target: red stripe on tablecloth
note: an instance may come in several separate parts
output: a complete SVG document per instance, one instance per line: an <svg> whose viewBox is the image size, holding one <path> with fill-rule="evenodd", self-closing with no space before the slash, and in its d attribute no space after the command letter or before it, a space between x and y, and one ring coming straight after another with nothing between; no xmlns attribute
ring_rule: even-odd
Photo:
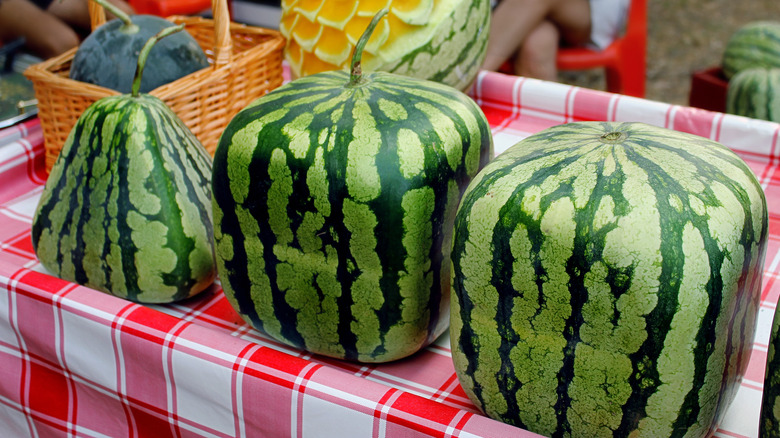
<svg viewBox="0 0 780 438"><path fill-rule="evenodd" d="M462 429L468 421L474 414L470 412L464 411L459 411L455 415L445 431L445 437L450 437L455 438L459 437Z"/></svg>
<svg viewBox="0 0 780 438"><path fill-rule="evenodd" d="M432 399L440 402L447 399L454 389L459 385L459 381L456 374L453 373L444 383L444 384L439 387L436 392L432 394Z"/></svg>
<svg viewBox="0 0 780 438"><path fill-rule="evenodd" d="M198 299L162 305L157 307L159 307L171 310L175 309L180 312L179 318L189 321L192 321L196 319L201 319L201 315L207 312L209 308L215 304L220 296L216 293L217 285L213 283L211 286L202 292ZM211 299L203 299L203 297L211 297Z"/></svg>
<svg viewBox="0 0 780 438"><path fill-rule="evenodd" d="M717 113L713 116L712 131L710 138L715 141L720 142L720 138L723 126L723 122L724 116L722 113Z"/></svg>
<svg viewBox="0 0 780 438"><path fill-rule="evenodd" d="M674 129L675 123L675 115L677 111L677 105L669 105L665 112L665 116L664 127L668 129Z"/></svg>
<svg viewBox="0 0 780 438"><path fill-rule="evenodd" d="M36 258L32 245L31 237L29 230L26 230L0 242L0 250L24 258L31 260L37 259Z"/></svg>
<svg viewBox="0 0 780 438"><path fill-rule="evenodd" d="M39 134L40 140L35 144L23 139L11 144L1 145L2 151L0 156L4 160L0 164L0 183L2 187L0 194L0 203L6 203L33 190L38 188L44 184L47 175L40 170L43 162L43 153L42 134Z"/></svg>
<svg viewBox="0 0 780 438"><path fill-rule="evenodd" d="M574 103L575 97L579 88L573 87L567 90L564 105L564 123L568 123L574 120L573 113Z"/></svg>
<svg viewBox="0 0 780 438"><path fill-rule="evenodd" d="M427 398L430 398L437 393L435 389L413 380L404 379L390 374L379 369L372 369L370 374L364 378L378 383L404 390L405 392ZM444 405L473 412L477 411L474 405L466 396L463 392L458 382L455 382L449 393L438 393L440 398L437 400ZM447 381L453 381L458 378L453 372Z"/></svg>
<svg viewBox="0 0 780 438"><path fill-rule="evenodd" d="M24 147L24 153L28 159L26 168L28 180L33 183L41 185L45 184L48 175L39 171L40 167L37 162L44 160L45 152L43 145L43 135L42 131L33 136L29 136L19 141L19 143Z"/></svg>
<svg viewBox="0 0 780 438"><path fill-rule="evenodd" d="M607 121L615 121L617 118L618 109L620 97L619 95L613 95L609 101L608 105L607 116Z"/></svg>
<svg viewBox="0 0 780 438"><path fill-rule="evenodd" d="M521 108L522 102L521 93L523 82L525 82L525 78L518 78L513 81L511 91L511 104L508 106L509 110L509 114L504 121L497 125L492 127L493 131L499 131L506 128L510 122L518 118L521 112Z"/></svg>
<svg viewBox="0 0 780 438"><path fill-rule="evenodd" d="M758 178L764 188L771 181L773 181L775 172L777 170L778 158L778 130L775 130L773 134L771 150L769 157L769 161L761 174Z"/></svg>
<svg viewBox="0 0 780 438"><path fill-rule="evenodd" d="M769 299L770 291L773 291L774 287L776 281L778 276L776 272L771 272L771 274L765 272L763 276L762 289L761 296L762 294L762 300L766 300ZM780 253L775 253L771 258L771 262L767 267L777 268L778 264L780 261Z"/></svg>
<svg viewBox="0 0 780 438"><path fill-rule="evenodd" d="M720 428L716 430L715 435L728 436L728 437L741 438L756 438L745 435L740 434L726 430Z"/></svg>
<svg viewBox="0 0 780 438"><path fill-rule="evenodd" d="M443 406L435 401L401 391L397 397L390 403L386 403L393 408L387 411L388 437L402 436L403 431L414 430L431 437L444 437L448 435L448 430L454 422L468 421L470 417L457 420L455 418L461 410L456 408ZM505 434L507 430L517 431L517 437L530 436L534 435L520 429L516 429L506 425L496 423L496 428ZM495 436L488 429L479 433L485 432L486 436Z"/></svg>
<svg viewBox="0 0 780 438"><path fill-rule="evenodd" d="M388 411L395 400L399 397L401 392L395 388L391 388L380 398L373 412L374 421L373 423L372 436L376 438L388 436L387 433L387 419Z"/></svg>

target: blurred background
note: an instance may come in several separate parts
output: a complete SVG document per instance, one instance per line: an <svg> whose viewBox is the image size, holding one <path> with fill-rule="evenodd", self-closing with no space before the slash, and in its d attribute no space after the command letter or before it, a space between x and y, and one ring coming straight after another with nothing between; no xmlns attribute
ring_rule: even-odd
<svg viewBox="0 0 780 438"><path fill-rule="evenodd" d="M748 22L762 20L780 20L780 0L648 0L648 31L646 99L688 106L691 81L691 75L695 72L719 65L726 42L732 33ZM280 15L278 0L233 0L233 20L273 28L277 28ZM603 73L595 70L582 72L565 72L561 74L561 82L597 89L605 89Z"/></svg>

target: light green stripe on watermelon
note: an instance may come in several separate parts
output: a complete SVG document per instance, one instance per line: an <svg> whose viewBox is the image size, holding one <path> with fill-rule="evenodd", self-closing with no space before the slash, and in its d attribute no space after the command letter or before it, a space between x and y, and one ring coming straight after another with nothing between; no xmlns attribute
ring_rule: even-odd
<svg viewBox="0 0 780 438"><path fill-rule="evenodd" d="M552 128L527 139L496 158L470 183L457 216L452 256L454 290L451 332L455 367L467 395L490 416L548 436L704 436L723 413L738 386L738 375L745 371L760 287L752 272L761 269L767 233L766 205L762 190L749 168L727 148L701 138L639 124L577 123Z"/></svg>
<svg viewBox="0 0 780 438"><path fill-rule="evenodd" d="M677 312L672 319L670 328L665 339L665 347L656 365L659 373L659 379L662 383L648 401L647 416L640 424L639 430L652 434L672 436L674 422L678 416L688 391L692 386L696 360L694 352L699 328L709 301L706 289L706 283L709 279L709 259L701 234L689 223L682 229L682 247L684 259L681 288L689 293L679 295ZM720 388L720 381L715 388L709 387L717 392ZM698 427L695 434L702 433Z"/></svg>
<svg viewBox="0 0 780 438"><path fill-rule="evenodd" d="M382 266L376 251L377 245L375 231L378 221L376 216L366 204L344 199L343 204L344 224L351 236L349 241L350 257L349 269L356 277L351 285L350 294L353 298L351 328L356 337L356 348L360 351L373 351L381 345L381 333L377 312L385 301L381 292L380 281L382 274Z"/></svg>
<svg viewBox="0 0 780 438"><path fill-rule="evenodd" d="M424 147L418 135L412 129L399 129L396 141L398 145L400 158L400 169L405 179L410 179L419 175L423 172L425 163L424 154Z"/></svg>
<svg viewBox="0 0 780 438"><path fill-rule="evenodd" d="M269 227L276 237L277 242L282 246L289 245L293 239L293 232L290 227L290 219L287 213L289 199L293 192L293 178L286 158L285 151L279 148L272 150L268 168L268 173L270 180L270 186L268 190L268 207Z"/></svg>
<svg viewBox="0 0 780 438"><path fill-rule="evenodd" d="M355 104L352 116L353 122L352 140L349 144L347 154L345 178L350 197L360 202L368 202L378 197L381 192L380 178L376 163L381 143L378 139L381 139L381 133L377 128L375 120L371 116L371 109L366 102L359 100Z"/></svg>

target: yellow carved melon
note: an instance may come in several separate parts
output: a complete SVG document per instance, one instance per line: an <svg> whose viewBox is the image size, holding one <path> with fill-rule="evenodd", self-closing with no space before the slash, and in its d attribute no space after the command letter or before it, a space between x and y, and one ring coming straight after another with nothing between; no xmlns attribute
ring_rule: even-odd
<svg viewBox="0 0 780 438"><path fill-rule="evenodd" d="M390 11L377 26L363 53L362 64L365 71L380 70L442 82L463 90L474 80L484 58L489 27L490 9L489 0L300 0L283 0L280 31L288 40L285 55L294 77L306 76L320 72L347 68L355 45L374 15L384 7Z"/></svg>

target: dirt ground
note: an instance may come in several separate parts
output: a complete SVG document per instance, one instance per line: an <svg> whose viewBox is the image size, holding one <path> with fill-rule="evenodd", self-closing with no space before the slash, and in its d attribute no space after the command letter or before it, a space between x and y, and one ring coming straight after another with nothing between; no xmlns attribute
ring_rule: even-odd
<svg viewBox="0 0 780 438"><path fill-rule="evenodd" d="M688 104L691 76L692 72L719 65L727 39L741 26L751 21L766 20L780 21L780 0L648 0L648 33L646 99L684 105ZM597 71L590 71L563 75L561 81L591 88L604 89L603 74Z"/></svg>

